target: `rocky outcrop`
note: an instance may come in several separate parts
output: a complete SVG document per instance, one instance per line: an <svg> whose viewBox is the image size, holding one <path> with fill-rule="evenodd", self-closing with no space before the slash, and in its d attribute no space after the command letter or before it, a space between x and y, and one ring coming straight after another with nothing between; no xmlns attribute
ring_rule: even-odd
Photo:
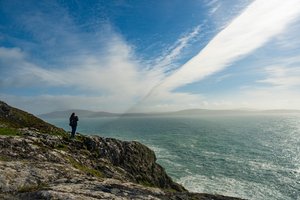
<svg viewBox="0 0 300 200"><path fill-rule="evenodd" d="M154 152L147 147L137 142L130 142L122 141L110 138L103 138L95 136L89 136L77 135L76 139L70 140L68 134L62 130L37 119L34 116L24 112L18 113L20 111L10 107L6 104L0 102L0 199L120 199L225 199L235 199L228 197L214 195L190 193L182 186L172 181L165 171L160 165L156 163L156 158ZM24 121L30 118L34 120L33 127L27 125ZM44 126L50 134L46 134L43 128ZM41 122L41 126L37 126L37 122Z"/></svg>
<svg viewBox="0 0 300 200"><path fill-rule="evenodd" d="M135 175L112 163L107 157L90 159L94 153L88 151L85 147L83 142L77 140L71 141L66 140L59 136L51 136L29 132L22 130L25 135L21 137L1 136L0 139L1 157L0 164L0 185L2 196L8 198L31 199L94 199L129 199L133 198L142 199L154 199L163 192L153 187L147 187L134 183ZM69 146L64 146L67 142ZM111 158L114 159L113 154Z"/></svg>
<svg viewBox="0 0 300 200"><path fill-rule="evenodd" d="M23 160L39 163L43 162L52 163L58 163L66 165L71 164L75 167L84 169L92 175L97 175L107 178L113 178L145 185L178 191L186 191L183 187L173 182L162 167L156 163L156 158L154 152L145 146L137 142L124 142L115 139L87 136L78 136L76 140L71 140L67 137L50 135L39 133L26 129L21 129L22 137L0 137L1 156L13 161L16 160L18 161Z"/></svg>

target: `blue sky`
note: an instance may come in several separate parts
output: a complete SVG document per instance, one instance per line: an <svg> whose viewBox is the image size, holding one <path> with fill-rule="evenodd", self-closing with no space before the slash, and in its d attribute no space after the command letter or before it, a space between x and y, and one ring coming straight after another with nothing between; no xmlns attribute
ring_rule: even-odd
<svg viewBox="0 0 300 200"><path fill-rule="evenodd" d="M300 109L300 2L296 0L274 0L270 1L260 0L197 0L193 1L173 0L151 1L141 0L89 1L71 0L43 1L29 0L25 1L11 0L0 0L0 99L10 104L37 114L58 110L77 109L101 110L115 112L145 112L178 110L194 108L217 109L237 109L241 108L258 109Z"/></svg>

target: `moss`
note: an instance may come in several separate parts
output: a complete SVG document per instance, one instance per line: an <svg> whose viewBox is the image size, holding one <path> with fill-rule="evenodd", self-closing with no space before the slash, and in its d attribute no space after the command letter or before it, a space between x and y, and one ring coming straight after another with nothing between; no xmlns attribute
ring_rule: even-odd
<svg viewBox="0 0 300 200"><path fill-rule="evenodd" d="M80 154L90 156L91 154L91 152L89 150L85 149L80 149Z"/></svg>
<svg viewBox="0 0 300 200"><path fill-rule="evenodd" d="M4 127L0 127L0 135L15 136L21 136L22 134L17 129L13 128Z"/></svg>
<svg viewBox="0 0 300 200"><path fill-rule="evenodd" d="M138 181L139 184L144 186L147 187L156 187L154 184L149 182L150 181L143 180L142 181Z"/></svg>
<svg viewBox="0 0 300 200"><path fill-rule="evenodd" d="M54 131L49 133L52 135L58 136L62 136L64 138L65 137L69 137L69 134L65 133L67 132L61 131Z"/></svg>
<svg viewBox="0 0 300 200"><path fill-rule="evenodd" d="M25 185L19 188L18 191L19 192L23 193L30 192L38 191L46 188L49 187L46 183L40 183L36 185Z"/></svg>
<svg viewBox="0 0 300 200"><path fill-rule="evenodd" d="M11 158L5 155L0 155L0 160L3 161L7 162L13 160Z"/></svg>
<svg viewBox="0 0 300 200"><path fill-rule="evenodd" d="M90 175L93 176L100 178L103 178L104 177L102 173L99 171L92 168L86 166L78 162L74 159L71 157L68 158L70 163L73 167Z"/></svg>
<svg viewBox="0 0 300 200"><path fill-rule="evenodd" d="M68 146L64 144L57 144L59 145L55 146L55 149L66 151L68 150Z"/></svg>
<svg viewBox="0 0 300 200"><path fill-rule="evenodd" d="M174 189L170 188L167 189L164 189L165 192L170 193L174 193L179 192Z"/></svg>
<svg viewBox="0 0 300 200"><path fill-rule="evenodd" d="M75 136L75 139L80 142L84 142L85 138L86 137L82 135L77 133Z"/></svg>

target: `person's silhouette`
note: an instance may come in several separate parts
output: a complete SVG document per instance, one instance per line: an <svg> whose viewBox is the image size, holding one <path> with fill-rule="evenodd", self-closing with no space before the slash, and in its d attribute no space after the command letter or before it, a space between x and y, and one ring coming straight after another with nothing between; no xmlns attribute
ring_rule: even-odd
<svg viewBox="0 0 300 200"><path fill-rule="evenodd" d="M74 138L75 136L77 125L77 121L79 121L78 116L75 115L75 113L72 113L69 119L69 125L71 126L72 130L71 134L71 138Z"/></svg>

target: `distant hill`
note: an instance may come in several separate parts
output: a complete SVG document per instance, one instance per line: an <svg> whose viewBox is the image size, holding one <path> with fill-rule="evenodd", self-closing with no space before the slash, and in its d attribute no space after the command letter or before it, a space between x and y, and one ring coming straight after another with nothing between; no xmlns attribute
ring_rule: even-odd
<svg viewBox="0 0 300 200"><path fill-rule="evenodd" d="M170 113L173 115L200 115L217 114L239 114L250 113L253 111L243 110L217 110L199 109L189 109L187 110L183 110Z"/></svg>
<svg viewBox="0 0 300 200"><path fill-rule="evenodd" d="M284 113L300 113L300 110L296 110L286 109L278 109L276 110L264 110L259 112L264 113L269 113L276 114L279 113L277 114Z"/></svg>
<svg viewBox="0 0 300 200"><path fill-rule="evenodd" d="M39 117L44 118L69 118L70 116L73 112L77 115L84 118L102 117L111 117L118 116L121 114L117 114L106 112L97 112L86 110L67 110L65 111L57 111L43 114L39 115Z"/></svg>
<svg viewBox="0 0 300 200"><path fill-rule="evenodd" d="M188 110L183 110L171 112L148 113L114 113L98 111L98 112L86 110L74 110L58 111L39 115L39 117L44 118L69 118L69 117L73 111L74 112L79 116L85 118L108 117L119 117L123 116L130 117L135 117L158 116L174 116L197 115L235 115L258 114L273 114L296 113L300 113L300 110L283 110L285 109L277 110L257 110L243 109L221 110L198 109L186 109Z"/></svg>
<svg viewBox="0 0 300 200"><path fill-rule="evenodd" d="M242 109L223 110L217 110L199 109L189 109L187 110L183 110L175 112L169 113L172 115L231 115L250 114L276 114L295 113L300 113L300 110L290 110L286 109L276 110L260 110Z"/></svg>

